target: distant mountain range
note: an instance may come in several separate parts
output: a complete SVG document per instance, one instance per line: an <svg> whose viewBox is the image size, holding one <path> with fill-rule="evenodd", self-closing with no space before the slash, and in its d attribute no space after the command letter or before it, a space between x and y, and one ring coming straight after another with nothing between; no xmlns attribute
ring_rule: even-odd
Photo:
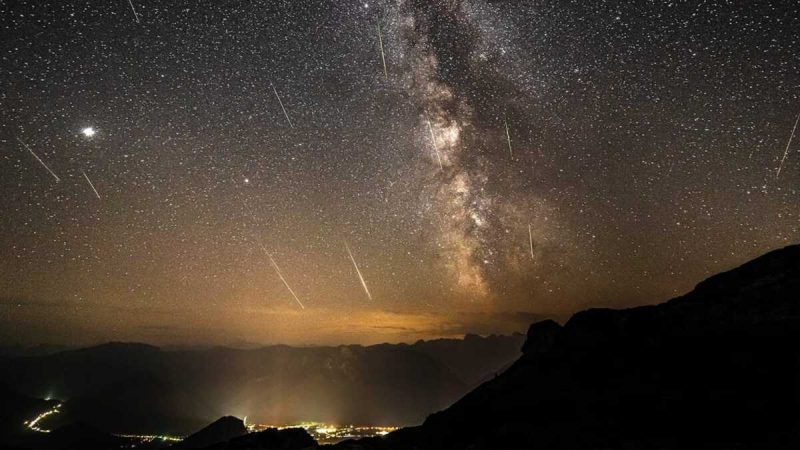
<svg viewBox="0 0 800 450"><path fill-rule="evenodd" d="M251 422L281 424L308 421L363 424L396 425L421 423L428 414L451 404L488 376L507 366L519 356L524 335L469 337L462 339L445 339L404 344L302 348L275 346L246 350L219 348L200 350L167 351L145 344L114 343L40 356L5 358L0 370L0 381L16 392L32 397L66 399L61 413L48 419L48 426L55 427L78 420L110 432L129 434L187 434L218 417L227 415L248 416Z"/></svg>

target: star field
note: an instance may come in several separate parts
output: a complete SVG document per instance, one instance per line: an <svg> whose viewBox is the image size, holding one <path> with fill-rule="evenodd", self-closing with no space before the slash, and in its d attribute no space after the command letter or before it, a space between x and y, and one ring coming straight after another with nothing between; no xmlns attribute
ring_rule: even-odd
<svg viewBox="0 0 800 450"><path fill-rule="evenodd" d="M19 1L0 5L0 343L139 341L159 343L324 343L402 341L459 334L522 331L536 315L561 317L590 306L620 307L657 302L685 292L704 277L800 239L800 137L790 138L800 107L800 5L788 0L752 5L719 1L678 2L423 0L361 1Z"/></svg>

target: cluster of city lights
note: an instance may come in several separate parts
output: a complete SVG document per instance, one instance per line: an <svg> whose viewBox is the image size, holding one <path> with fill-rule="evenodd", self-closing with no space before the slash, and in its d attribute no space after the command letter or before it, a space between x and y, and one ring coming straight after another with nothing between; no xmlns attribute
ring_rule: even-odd
<svg viewBox="0 0 800 450"><path fill-rule="evenodd" d="M55 407L40 414L32 420L23 422L25 426L32 431L42 433L48 433L52 430L45 429L41 427L41 422L46 418L52 415L59 413L63 404L59 403Z"/></svg>
<svg viewBox="0 0 800 450"><path fill-rule="evenodd" d="M382 436L398 429L398 427L378 426L336 425L316 422L303 422L291 425L274 426L268 425L248 425L249 431L261 431L270 428L275 428L279 430L293 428L303 428L320 444L330 444L349 439L355 439L367 437Z"/></svg>
<svg viewBox="0 0 800 450"><path fill-rule="evenodd" d="M150 443L155 441L170 442L179 442L183 440L183 437L174 436L168 435L149 435L127 434L116 434L115 436L138 441L142 443Z"/></svg>
<svg viewBox="0 0 800 450"><path fill-rule="evenodd" d="M344 440L385 435L398 429L397 427L377 426L335 425L317 422L302 422L297 424L276 426L270 425L248 424L245 417L245 425L249 433L263 431L271 428L281 430L293 428L304 428L319 444L330 444L339 442ZM143 444L160 441L173 443L182 441L184 437L169 435L116 434L114 435L119 437L137 441ZM60 403L50 409L41 413L31 420L23 422L25 426L32 431L40 433L48 433L52 430L42 428L42 421L51 416L60 413L62 404Z"/></svg>

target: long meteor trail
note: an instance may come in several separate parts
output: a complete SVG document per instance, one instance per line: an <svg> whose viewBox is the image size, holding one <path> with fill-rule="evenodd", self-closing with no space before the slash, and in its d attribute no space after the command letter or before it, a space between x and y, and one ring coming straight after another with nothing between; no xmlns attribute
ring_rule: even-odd
<svg viewBox="0 0 800 450"><path fill-rule="evenodd" d="M299 299L284 277L279 267L272 256L264 246L260 245L262 249L267 256L279 277L294 299L302 309L306 309L302 303Z"/></svg>
<svg viewBox="0 0 800 450"><path fill-rule="evenodd" d="M39 158L29 146L18 137L17 136L17 141L26 148L43 167L55 178L56 182L60 182L60 178Z"/></svg>
<svg viewBox="0 0 800 450"><path fill-rule="evenodd" d="M509 129L508 125L507 120L504 120L506 134L507 138L509 153L512 158L513 158L513 154Z"/></svg>
<svg viewBox="0 0 800 450"><path fill-rule="evenodd" d="M294 128L292 123L285 108L279 95L274 85L271 85L273 89L275 95L281 107L287 121L292 129Z"/></svg>
<svg viewBox="0 0 800 450"><path fill-rule="evenodd" d="M439 152L435 137L435 135L429 118L428 117L427 122L427 123L429 130L433 147L435 151L440 169L441 170L443 170L443 166L441 156Z"/></svg>
<svg viewBox="0 0 800 450"><path fill-rule="evenodd" d="M799 122L800 122L800 113L798 115L793 128L783 156L782 158L776 174L776 179L779 178L781 172L785 161L788 155L789 150Z"/></svg>
<svg viewBox="0 0 800 450"><path fill-rule="evenodd" d="M91 188L99 200L100 199L101 199L100 195L95 187L92 182L87 175L82 169L81 172L84 177Z"/></svg>
<svg viewBox="0 0 800 450"><path fill-rule="evenodd" d="M533 241L532 238L531 226L532 225L528 224L529 244L530 248L530 252L532 260L535 260L534 255Z"/></svg>
<svg viewBox="0 0 800 450"><path fill-rule="evenodd" d="M378 24L378 32L379 42L380 48L381 58L386 79L388 79L388 73L385 58L382 36L380 24Z"/></svg>
<svg viewBox="0 0 800 450"><path fill-rule="evenodd" d="M351 251L346 241L345 243L345 247L350 258L354 266L359 278L363 288L369 300L372 300L372 297L369 291L366 283L362 275Z"/></svg>

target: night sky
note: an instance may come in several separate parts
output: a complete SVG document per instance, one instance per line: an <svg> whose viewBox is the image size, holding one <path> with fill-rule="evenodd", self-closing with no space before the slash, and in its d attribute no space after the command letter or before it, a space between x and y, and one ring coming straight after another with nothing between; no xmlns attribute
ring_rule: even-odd
<svg viewBox="0 0 800 450"><path fill-rule="evenodd" d="M160 344L365 343L524 330L538 316L563 317L590 306L620 307L659 302L690 290L700 279L770 250L800 241L800 135L786 148L800 109L800 5L795 1L750 2L399 0L353 2L345 0L60 1L0 0L0 344L85 344L111 340L142 341Z"/></svg>

